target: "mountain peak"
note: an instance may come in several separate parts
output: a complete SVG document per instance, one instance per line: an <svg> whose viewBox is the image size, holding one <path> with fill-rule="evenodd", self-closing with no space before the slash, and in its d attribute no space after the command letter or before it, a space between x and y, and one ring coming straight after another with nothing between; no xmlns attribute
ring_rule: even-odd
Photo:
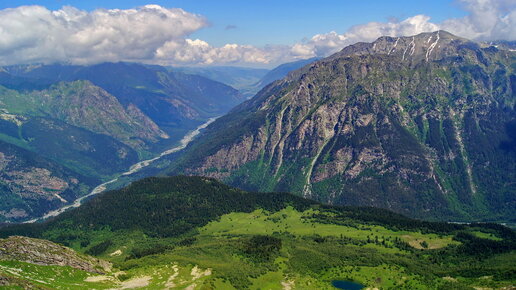
<svg viewBox="0 0 516 290"><path fill-rule="evenodd" d="M446 31L441 30L437 31L421 33L413 36L405 36L397 37L383 36L371 43L367 43L361 42L347 47L335 54L332 58L356 55L381 54L388 55L395 57L401 58L401 61L412 63L418 63L422 61L429 61L441 59L447 56L456 55L458 50L463 47L478 48L478 44L468 40L454 35Z"/></svg>
<svg viewBox="0 0 516 290"><path fill-rule="evenodd" d="M482 196L486 202L482 205L484 218L502 208L514 211L508 200L514 189L502 186L506 180L514 180L515 155L508 154L510 134L506 128L512 128L514 113L513 73L514 59L506 52L492 47L484 48L479 44L455 36L443 30L406 37L382 37L372 43L357 43L328 58L316 62L292 73L288 77L265 88L256 97L215 122L172 165L169 172L205 175L218 178L241 188L268 191L289 191L327 203L378 206L419 217L464 219L481 216L474 198ZM485 165L489 162L508 169L487 173ZM463 210L454 210L458 200Z"/></svg>

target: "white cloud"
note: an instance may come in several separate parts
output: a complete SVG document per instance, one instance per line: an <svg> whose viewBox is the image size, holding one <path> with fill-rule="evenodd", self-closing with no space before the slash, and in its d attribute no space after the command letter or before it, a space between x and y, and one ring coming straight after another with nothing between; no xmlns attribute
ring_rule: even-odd
<svg viewBox="0 0 516 290"><path fill-rule="evenodd" d="M254 47L249 45L227 44L221 47L213 47L203 40L195 39L186 39L184 40L167 42L161 47L156 50L156 62L172 64L182 63L189 64L193 63L198 64L232 63L254 63L267 64L272 60L271 51Z"/></svg>
<svg viewBox="0 0 516 290"><path fill-rule="evenodd" d="M153 58L157 48L161 47L165 42L173 40L181 40L186 36L203 27L207 26L207 21L201 16L189 13L181 9L168 9L155 5L148 5L135 9L123 10L115 9L111 10L99 9L88 13L69 6L63 8L57 11L52 11L40 6L22 6L17 8L0 10L0 62L4 64L24 62L38 62L69 61L75 63L87 63L107 61L130 60L148 60Z"/></svg>
<svg viewBox="0 0 516 290"><path fill-rule="evenodd" d="M447 20L441 24L442 29L446 30L466 38L481 40L516 40L516 1L512 0L460 0L459 2L469 14L466 17Z"/></svg>
<svg viewBox="0 0 516 290"><path fill-rule="evenodd" d="M40 6L24 6L0 10L0 65L41 62L68 62L82 64L88 64L106 61L131 61L164 64L275 64L292 60L317 56L326 56L339 50L348 45L361 41L371 41L383 35L396 36L410 35L443 29L463 37L479 40L495 40L499 39L516 40L516 2L512 0L456 0L468 14L464 17L446 20L441 23L433 23L427 15L416 15L401 21L375 22L355 26L341 34L334 31L315 35L309 39L292 45L259 47L237 44L227 44L217 48L202 40L188 38L194 32L209 25L204 17L178 9L169 9L156 5L148 5L134 9L123 10L117 9L108 10L100 9L88 12L68 6L54 12Z"/></svg>
<svg viewBox="0 0 516 290"><path fill-rule="evenodd" d="M466 17L450 19L439 24L430 22L430 17L425 15L417 15L406 19L400 22L391 21L387 22L373 22L353 27L343 34L332 32L313 36L310 40L296 44L292 47L291 52L295 57L302 58L317 56L325 56L338 51L348 45L361 41L372 41L381 36L405 36L434 31L441 29L466 38L476 40L516 40L516 1L512 0L460 0L459 4L469 13Z"/></svg>
<svg viewBox="0 0 516 290"><path fill-rule="evenodd" d="M344 47L351 44L362 41L373 41L381 36L395 36L412 35L424 32L428 32L438 30L439 26L430 22L430 17L423 15L417 15L398 22L373 22L352 27L346 33L340 34L333 31L325 34L318 34L314 36L309 40L301 44L297 44L292 47L292 54L299 58L304 58L316 56L325 56L338 51Z"/></svg>

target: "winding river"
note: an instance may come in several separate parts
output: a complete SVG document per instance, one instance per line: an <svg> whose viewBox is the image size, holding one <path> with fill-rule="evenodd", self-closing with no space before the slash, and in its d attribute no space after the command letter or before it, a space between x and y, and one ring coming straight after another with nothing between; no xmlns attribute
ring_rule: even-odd
<svg viewBox="0 0 516 290"><path fill-rule="evenodd" d="M128 171L125 172L119 175L121 176L126 176L135 173L148 166L153 162L165 156L179 151L183 149L199 134L201 130L205 128L211 123L217 119L216 116L215 118L211 118L206 122L196 128L195 130L191 131L182 138L179 145L163 152L156 157L146 160L141 161L131 166ZM67 205L55 210L49 212L43 216L38 218L32 219L23 223L33 223L39 220L45 219L56 216L62 213L71 208L75 208L80 206L83 201L87 198L93 196L102 192L106 190L106 186L117 181L118 181L118 177L103 183L94 188L90 193L77 199L71 204Z"/></svg>

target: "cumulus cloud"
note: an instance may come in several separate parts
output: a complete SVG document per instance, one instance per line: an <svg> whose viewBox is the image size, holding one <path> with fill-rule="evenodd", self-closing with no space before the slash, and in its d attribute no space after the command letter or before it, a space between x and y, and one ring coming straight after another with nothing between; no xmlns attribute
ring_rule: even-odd
<svg viewBox="0 0 516 290"><path fill-rule="evenodd" d="M306 58L316 56L326 56L339 50L348 45L361 41L372 41L381 36L407 36L427 32L435 31L440 29L448 31L459 36L475 40L485 41L492 40L516 40L516 2L512 0L459 0L459 4L469 13L466 17L450 19L440 23L432 23L429 16L423 15L417 15L401 21L375 22L354 26L341 35L333 31L325 34L317 34L307 41L293 45L290 53L294 58Z"/></svg>
<svg viewBox="0 0 516 290"><path fill-rule="evenodd" d="M190 13L178 8L169 9L156 5L148 5L133 9L100 9L88 12L68 6L54 12L40 6L24 6L0 10L0 65L41 62L67 62L81 64L88 64L109 61L131 61L164 64L197 64L201 65L220 64L275 64L303 58L327 56L351 44L361 41L372 41L381 36L405 36L442 29L466 38L478 40L516 40L516 2L512 0L456 0L468 13L465 17L446 20L441 23L433 23L428 15L416 15L400 21L374 22L355 26L340 34L334 31L317 35L293 45L257 47L239 44L226 44L217 48L202 40L189 38L193 32L208 26L208 21L202 16ZM226 29L234 28L231 24Z"/></svg>
<svg viewBox="0 0 516 290"><path fill-rule="evenodd" d="M459 2L469 14L462 18L452 19L444 21L441 26L444 29L461 36L472 39L483 40L516 40L516 1L512 0L460 0Z"/></svg>
<svg viewBox="0 0 516 290"><path fill-rule="evenodd" d="M148 60L153 58L157 48L161 47L167 41L184 39L184 37L201 28L207 26L207 22L204 17L189 13L181 9L168 9L155 5L149 5L134 9L123 10L115 9L110 10L100 9L88 13L69 6L53 12L41 6L23 6L16 8L0 10L0 61L4 64L24 62L39 62L68 61L74 63L87 63L107 61L132 60Z"/></svg>
<svg viewBox="0 0 516 290"><path fill-rule="evenodd" d="M266 64L287 58L289 46L271 46L259 48L250 45L226 44L221 47L214 47L202 40L198 39L186 39L179 41L170 41L166 43L156 51L156 61L163 64L176 64L180 63L187 64L192 64L192 63L204 65L217 64L245 63Z"/></svg>
<svg viewBox="0 0 516 290"><path fill-rule="evenodd" d="M339 50L348 45L362 41L372 41L381 36L397 36L412 35L424 32L429 32L439 30L439 26L433 23L429 22L430 17L423 15L418 15L408 18L400 22L373 22L361 25L353 26L346 33L339 34L334 31L324 34L318 34L303 43L299 43L293 46L291 52L294 57L299 58L304 58L318 56L326 56Z"/></svg>

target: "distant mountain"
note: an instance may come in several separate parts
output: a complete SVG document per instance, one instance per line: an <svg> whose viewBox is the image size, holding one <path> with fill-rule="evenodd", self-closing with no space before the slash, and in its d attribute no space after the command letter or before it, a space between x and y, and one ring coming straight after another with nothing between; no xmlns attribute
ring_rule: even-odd
<svg viewBox="0 0 516 290"><path fill-rule="evenodd" d="M20 221L39 216L48 211L68 203L88 193L92 186L110 178L115 174L127 171L130 166L143 159L149 158L171 147L188 132L211 117L222 115L243 100L243 96L236 90L226 85L200 76L171 72L164 67L122 63L105 63L92 66L50 65L25 65L4 67L0 72L0 141L10 148L8 159L12 161L2 174L4 180L0 184L0 195L3 199L0 209L0 221ZM49 164L39 167L31 165L38 158L44 160ZM59 185L57 189L48 186L55 183ZM39 180L30 181L31 177Z"/></svg>
<svg viewBox="0 0 516 290"><path fill-rule="evenodd" d="M512 230L496 224L477 224L465 225L419 221L383 209L371 208L326 206L286 193L270 193L248 192L224 185L211 178L176 176L165 178L148 178L135 182L126 188L101 194L79 207L43 223L6 226L0 229L0 240L0 281L10 286L39 285L49 288L125 288L144 287L154 289L178 288L245 289L297 287L303 289L333 289L336 282L373 288L467 289L481 285L493 288L507 288L513 285L516 234ZM40 239L22 237L18 235L36 237Z"/></svg>
<svg viewBox="0 0 516 290"><path fill-rule="evenodd" d="M270 71L266 69L238 67L226 66L214 66L212 67L174 67L170 70L190 74L199 75L225 84L231 86L240 91L246 91L248 88L256 83Z"/></svg>
<svg viewBox="0 0 516 290"><path fill-rule="evenodd" d="M115 173L124 171L139 160L138 154L134 149L110 136L100 134L69 124L57 119L41 116L12 114L0 110L0 221L21 221L42 215L51 210L72 202L76 199L86 194L104 178L108 177Z"/></svg>
<svg viewBox="0 0 516 290"><path fill-rule="evenodd" d="M503 49L516 50L516 41L506 41L500 40L502 41L496 41L483 43L483 45L488 46L492 46L496 47L500 49Z"/></svg>
<svg viewBox="0 0 516 290"><path fill-rule="evenodd" d="M147 116L163 130L172 137L196 126L210 117L221 115L244 100L237 90L218 82L200 76L184 74L179 72L171 72L164 67L156 66L149 66L131 63L103 63L91 66L53 65L14 66L3 68L8 74L0 75L0 85L16 90L22 90L46 87L62 81L69 82L79 80L87 80L116 97L121 104L126 107L133 105Z"/></svg>
<svg viewBox="0 0 516 290"><path fill-rule="evenodd" d="M317 60L319 58L311 58L283 64L282 64L271 70L235 67L180 67L170 69L173 71L178 71L183 73L200 75L210 79L224 83L237 89L247 98L251 98L260 90L269 84L277 80L284 78L288 73L304 66Z"/></svg>
<svg viewBox="0 0 516 290"><path fill-rule="evenodd" d="M311 58L309 59L305 59L293 62L282 64L278 66L270 71L259 80L255 85L258 91L275 81L283 78L287 76L289 72L299 69L305 66L318 60L320 58Z"/></svg>
<svg viewBox="0 0 516 290"><path fill-rule="evenodd" d="M108 177L115 173L124 171L139 160L138 152L148 152L150 144L169 137L153 122L134 106L124 108L115 97L87 81L61 82L39 91L17 91L0 86L0 149L2 168L0 176L0 194L2 201L0 216L0 221L19 221L29 219L71 202L87 193L104 178Z"/></svg>
<svg viewBox="0 0 516 290"><path fill-rule="evenodd" d="M386 208L415 217L445 220L513 220L516 209L516 157L515 145L516 111L516 52L478 44L442 31L407 37L382 37L372 43L356 43L325 59L312 63L265 88L254 97L212 124L164 173L173 174L179 173L214 177L244 189L266 191L288 191L330 204L365 205Z"/></svg>
<svg viewBox="0 0 516 290"><path fill-rule="evenodd" d="M115 97L88 81L75 81L73 82L62 82L52 85L46 90L26 92L18 92L14 90L10 90L0 86L0 99L2 110L20 118L28 118L32 116L49 117L54 118L75 126L84 128L93 132L107 135L136 148L145 147L145 142L156 142L161 139L169 138L167 134L160 130L156 124L139 110L135 105L131 104L125 109Z"/></svg>
<svg viewBox="0 0 516 290"><path fill-rule="evenodd" d="M78 174L54 161L44 158L37 154L8 143L0 141L0 222L7 221L21 221L34 216L38 216L43 214L49 210L62 205L77 198L78 197L87 193L90 188L98 182L97 179L85 177L84 175Z"/></svg>

